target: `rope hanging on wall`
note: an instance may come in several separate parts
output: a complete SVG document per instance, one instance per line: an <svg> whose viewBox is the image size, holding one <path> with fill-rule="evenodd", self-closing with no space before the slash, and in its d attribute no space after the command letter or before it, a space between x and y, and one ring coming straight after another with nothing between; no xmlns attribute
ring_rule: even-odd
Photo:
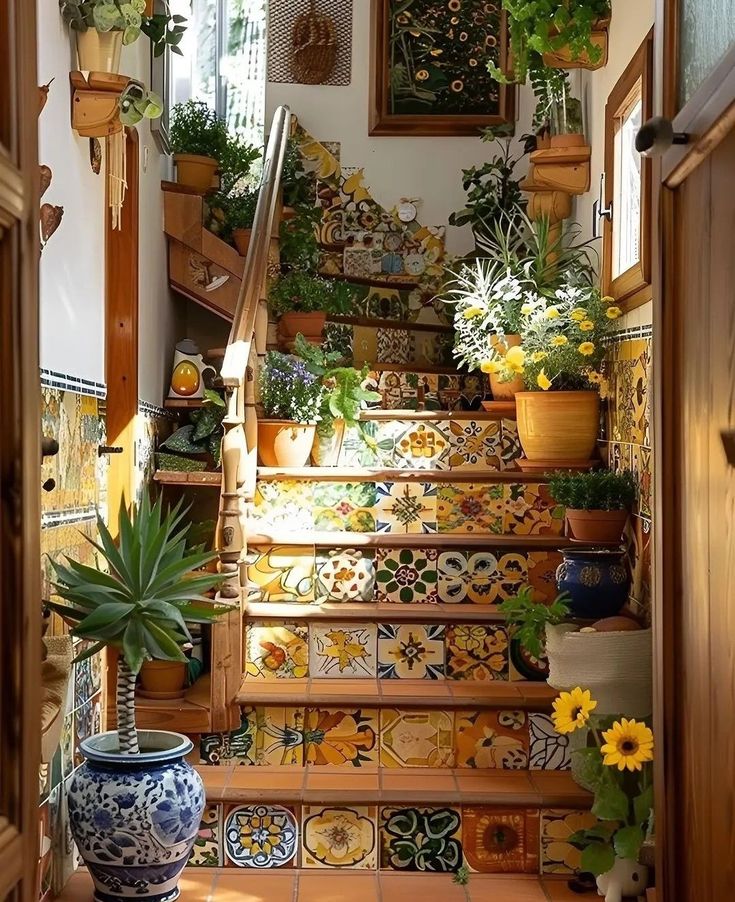
<svg viewBox="0 0 735 902"><path fill-rule="evenodd" d="M121 213L127 187L125 136L124 129L120 129L107 137L108 204L111 211L112 227L118 231L121 227Z"/></svg>

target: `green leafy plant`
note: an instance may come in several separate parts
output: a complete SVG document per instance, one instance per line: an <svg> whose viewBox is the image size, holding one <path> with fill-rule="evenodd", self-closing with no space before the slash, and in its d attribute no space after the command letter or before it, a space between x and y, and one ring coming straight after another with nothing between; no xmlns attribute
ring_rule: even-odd
<svg viewBox="0 0 735 902"><path fill-rule="evenodd" d="M47 604L72 625L72 634L93 644L76 659L88 658L108 646L120 650L117 679L117 723L121 753L137 754L139 750L135 719L134 694L136 676L145 660L187 661L181 647L192 640L187 623L209 624L228 609L211 601L206 595L226 578L226 574L197 571L217 556L211 553L188 553L186 548L189 525L181 525L187 511L180 504L164 513L160 498L153 506L145 493L142 501L129 512L123 499L118 516L118 539L114 540L102 518L98 517L99 543L89 539L104 562L105 569L90 567L68 558L65 564L54 562L56 594L66 603L51 601Z"/></svg>
<svg viewBox="0 0 735 902"><path fill-rule="evenodd" d="M290 138L287 144L281 175L280 183L283 194L283 202L285 206L296 207L301 205L314 206L316 202L316 182L314 176L306 172L298 144L294 138Z"/></svg>
<svg viewBox="0 0 735 902"><path fill-rule="evenodd" d="M225 157L228 139L227 124L216 116L216 112L200 101L189 100L175 105L171 111L171 121L169 129L169 141L172 154L187 154L209 156L221 162Z"/></svg>
<svg viewBox="0 0 735 902"><path fill-rule="evenodd" d="M255 162L261 158L260 150L246 142L241 135L226 131L223 151L219 159L220 194L227 196L238 191L243 191L252 179L252 172Z"/></svg>
<svg viewBox="0 0 735 902"><path fill-rule="evenodd" d="M161 116L164 108L162 99L154 92L148 91L141 85L135 82L130 82L119 97L120 120L123 125L131 127L139 123L143 118L154 119Z"/></svg>
<svg viewBox="0 0 735 902"><path fill-rule="evenodd" d="M280 276L271 283L268 294L269 307L277 317L289 312L324 312L328 314L347 314L352 310L353 297L352 288L346 283L296 270Z"/></svg>
<svg viewBox="0 0 735 902"><path fill-rule="evenodd" d="M560 472L551 474L549 478L549 491L554 500L565 507L575 510L602 510L609 511L631 509L636 495L636 483L632 473L628 471L618 472L607 470L598 470L583 473Z"/></svg>
<svg viewBox="0 0 735 902"><path fill-rule="evenodd" d="M209 201L209 215L206 221L207 228L224 240L229 241L235 229L252 229L258 200L258 190L247 188L241 191L233 191L230 195L215 194Z"/></svg>
<svg viewBox="0 0 735 902"><path fill-rule="evenodd" d="M269 351L259 375L260 401L266 417L273 419L283 419L303 424L319 423L324 392L320 378L310 371L304 361L294 356L274 351Z"/></svg>
<svg viewBox="0 0 735 902"><path fill-rule="evenodd" d="M200 408L191 410L189 414L190 423L179 428L159 446L163 449L178 455L201 455L210 454L214 460L215 467L219 468L221 461L222 422L225 416L226 408L223 398L215 391L208 389L205 392L205 404Z"/></svg>
<svg viewBox="0 0 735 902"><path fill-rule="evenodd" d="M182 55L179 45L186 30L186 17L179 15L171 15L167 7L165 13L157 13L150 16L145 14L146 5L145 0L77 0L58 0L62 18L71 29L82 32L91 27L102 33L113 31L122 32L123 44L128 45L135 42L144 33L152 43L155 57L161 56L167 47L173 52Z"/></svg>
<svg viewBox="0 0 735 902"><path fill-rule="evenodd" d="M293 215L281 220L279 231L280 264L283 271L300 270L306 272L316 272L319 261L318 226L322 218L322 207L306 202L299 202L293 208Z"/></svg>
<svg viewBox="0 0 735 902"><path fill-rule="evenodd" d="M543 656L545 644L545 632L547 624L557 625L569 619L569 605L565 594L560 595L550 604L534 601L532 587L526 586L520 589L516 595L508 599L499 606L499 611L505 617L507 625L513 629L513 635L527 651L537 659Z"/></svg>

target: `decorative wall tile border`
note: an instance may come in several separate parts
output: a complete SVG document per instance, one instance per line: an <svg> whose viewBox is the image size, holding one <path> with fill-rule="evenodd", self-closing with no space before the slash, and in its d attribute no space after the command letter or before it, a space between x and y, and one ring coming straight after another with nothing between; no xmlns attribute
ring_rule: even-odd
<svg viewBox="0 0 735 902"><path fill-rule="evenodd" d="M175 412L143 400L139 398L138 405L138 413L144 416L152 418L164 418L174 421L178 420L178 416Z"/></svg>
<svg viewBox="0 0 735 902"><path fill-rule="evenodd" d="M95 520L97 516L97 507L93 505L88 507L56 511L49 511L42 514L41 523L41 528L47 528L62 525L68 525L90 520Z"/></svg>
<svg viewBox="0 0 735 902"><path fill-rule="evenodd" d="M40 368L40 379L42 387L51 387L74 392L102 399L106 398L106 385L98 382L67 374L63 374L51 370Z"/></svg>
<svg viewBox="0 0 735 902"><path fill-rule="evenodd" d="M606 337L603 341L604 344L615 344L627 340L646 338L653 338L653 328L652 324L646 324L622 329L617 331Z"/></svg>

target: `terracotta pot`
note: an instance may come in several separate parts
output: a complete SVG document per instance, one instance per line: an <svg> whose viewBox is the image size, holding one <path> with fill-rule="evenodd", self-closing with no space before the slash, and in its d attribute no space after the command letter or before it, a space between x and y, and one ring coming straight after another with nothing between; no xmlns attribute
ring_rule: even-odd
<svg viewBox="0 0 735 902"><path fill-rule="evenodd" d="M333 431L330 435L320 436L317 430L311 452L312 463L316 466L327 467L337 466L343 443L345 431L345 419L334 419L333 424Z"/></svg>
<svg viewBox="0 0 735 902"><path fill-rule="evenodd" d="M153 660L144 662L140 672L140 679L143 690L154 693L164 693L183 692L186 681L187 671L187 666L186 662Z"/></svg>
<svg viewBox="0 0 735 902"><path fill-rule="evenodd" d="M552 466L555 461L588 461L592 456L596 443L599 425L600 397L596 391L564 391L532 392L524 391L516 394L518 433L523 450L529 461L541 460L548 461Z"/></svg>
<svg viewBox="0 0 735 902"><path fill-rule="evenodd" d="M234 229L232 233L233 240L238 253L243 257L247 255L252 233L252 229Z"/></svg>
<svg viewBox="0 0 735 902"><path fill-rule="evenodd" d="M77 49L78 63L80 70L118 74L119 70L123 35L121 31L99 32L94 28L88 28L83 32L77 32Z"/></svg>
<svg viewBox="0 0 735 902"><path fill-rule="evenodd" d="M599 510L584 510L567 508L566 515L569 536L574 539L592 544L620 543L628 517L628 510L615 510L611 511Z"/></svg>
<svg viewBox="0 0 735 902"><path fill-rule="evenodd" d="M265 419L258 422L258 452L262 465L273 467L304 467L308 463L314 441L316 424L301 424L287 420L269 420Z"/></svg>
<svg viewBox="0 0 735 902"><path fill-rule="evenodd" d="M550 148L554 149L576 147L584 147L586 143L584 134L579 133L571 133L567 134L552 135L550 138Z"/></svg>
<svg viewBox="0 0 735 902"><path fill-rule="evenodd" d="M214 176L219 164L217 160L208 156L189 154L175 154L173 158L176 165L177 183L201 190L206 190L211 187Z"/></svg>
<svg viewBox="0 0 735 902"><path fill-rule="evenodd" d="M279 329L283 338L287 340L294 339L300 332L311 343L319 344L322 340L322 334L326 321L326 314L322 312L315 312L305 313L291 311L282 315L279 320Z"/></svg>
<svg viewBox="0 0 735 902"><path fill-rule="evenodd" d="M509 381L502 381L497 374L489 374L489 381L494 401L512 400L518 392L523 391L525 387L523 377L519 375ZM503 341L496 336L491 337L491 345L494 350L504 355L512 347L519 347L522 341L520 335L512 334L505 334Z"/></svg>

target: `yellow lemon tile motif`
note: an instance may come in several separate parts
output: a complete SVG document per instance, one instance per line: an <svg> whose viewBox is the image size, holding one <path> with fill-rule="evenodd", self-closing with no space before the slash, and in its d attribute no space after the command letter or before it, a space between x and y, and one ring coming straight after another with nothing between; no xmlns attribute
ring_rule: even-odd
<svg viewBox="0 0 735 902"><path fill-rule="evenodd" d="M309 630L309 641L310 673L311 677L334 678L363 678L375 676L377 664L376 653L377 628L375 624L335 624L324 625L312 623Z"/></svg>
<svg viewBox="0 0 735 902"><path fill-rule="evenodd" d="M294 679L302 679L308 676L309 662L308 628L302 624L290 624L272 625L264 623L248 622L245 629L246 673L247 678L260 678L268 680L289 678Z"/></svg>

